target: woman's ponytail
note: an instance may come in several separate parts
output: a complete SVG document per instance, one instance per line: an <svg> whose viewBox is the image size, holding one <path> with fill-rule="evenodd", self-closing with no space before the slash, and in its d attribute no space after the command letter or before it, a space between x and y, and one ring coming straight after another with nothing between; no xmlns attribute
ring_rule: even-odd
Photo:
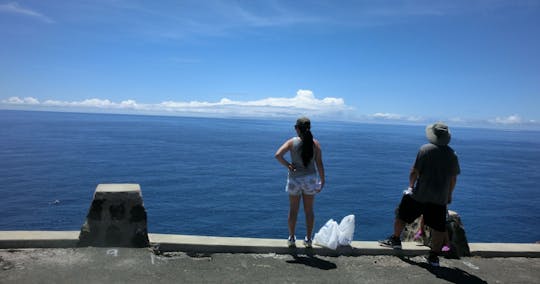
<svg viewBox="0 0 540 284"><path fill-rule="evenodd" d="M301 155L304 166L307 167L312 158L314 154L314 149L313 136L310 130L310 121L307 117L302 117L297 120L296 127L298 128L299 136L302 140L301 149Z"/></svg>
<svg viewBox="0 0 540 284"><path fill-rule="evenodd" d="M302 142L301 155L304 166L307 167L313 156L313 137L311 132L309 129L304 132L301 132L300 137L302 140Z"/></svg>

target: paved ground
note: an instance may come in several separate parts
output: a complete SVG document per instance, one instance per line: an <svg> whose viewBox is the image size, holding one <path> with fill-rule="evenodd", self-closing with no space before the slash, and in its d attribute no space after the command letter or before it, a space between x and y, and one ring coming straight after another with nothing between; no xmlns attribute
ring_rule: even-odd
<svg viewBox="0 0 540 284"><path fill-rule="evenodd" d="M458 259L441 259L441 268L430 268L422 256L403 258L395 256L341 256L335 257L311 255L263 254L233 254L227 253L197 254L178 252L168 252L157 256L148 249L110 248L89 248L45 249L0 249L0 283L209 283L252 283L256 282L277 283L465 283L540 283L540 258L513 257L509 258L492 258L470 257Z"/></svg>

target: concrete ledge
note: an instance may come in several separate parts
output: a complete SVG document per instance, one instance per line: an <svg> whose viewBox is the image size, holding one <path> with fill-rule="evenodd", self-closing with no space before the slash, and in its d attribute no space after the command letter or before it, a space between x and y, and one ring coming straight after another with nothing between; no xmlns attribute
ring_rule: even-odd
<svg viewBox="0 0 540 284"><path fill-rule="evenodd" d="M138 196L142 195L140 185L138 184L98 184L95 193L102 193L121 192L132 193Z"/></svg>
<svg viewBox="0 0 540 284"><path fill-rule="evenodd" d="M379 246L377 242L371 241L354 241L351 247L339 247L336 251L316 246L312 249L306 251L301 241L297 241L297 249L286 248L286 240L277 239L222 237L162 234L148 234L151 244L159 247L159 251L179 251L199 253L265 253L288 254L294 253L303 254L311 254L333 256L343 255L348 256L371 255L398 255L411 256L424 255L428 252L428 248L413 242L403 242L403 250L395 250ZM77 247L79 231L0 231L0 249L27 248L66 248ZM472 256L489 257L540 257L540 244L492 243L469 243L470 250Z"/></svg>
<svg viewBox="0 0 540 284"><path fill-rule="evenodd" d="M79 231L0 231L0 249L19 248L71 248L77 246Z"/></svg>
<svg viewBox="0 0 540 284"><path fill-rule="evenodd" d="M469 246L471 252L471 256L490 257L540 257L540 244L534 243L527 244L505 243L470 243Z"/></svg>
<svg viewBox="0 0 540 284"><path fill-rule="evenodd" d="M404 255L408 256L423 255L427 253L428 248L424 246L419 246L415 243L403 243L403 251L395 250L379 246L378 242L368 242L364 241L353 242L351 247L338 247L337 251L316 246L308 250L304 248L302 241L296 241L296 248L288 248L286 245L286 240L273 239L253 238L223 237L201 236L160 234L149 234L149 238L151 243L159 246L160 251L178 251L208 253L272 253L281 254L300 253L298 254L310 253L320 255L333 256L344 255L348 256L367 255Z"/></svg>

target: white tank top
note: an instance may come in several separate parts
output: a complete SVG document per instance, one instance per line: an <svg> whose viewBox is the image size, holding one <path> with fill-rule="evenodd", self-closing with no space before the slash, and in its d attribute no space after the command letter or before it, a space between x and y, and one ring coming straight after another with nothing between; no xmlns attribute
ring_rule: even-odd
<svg viewBox="0 0 540 284"><path fill-rule="evenodd" d="M307 165L305 167L301 156L302 144L302 140L298 137L293 137L293 147L291 151L291 155L292 165L295 167L296 171L289 171L289 177L299 177L314 174L316 173L315 161L316 153L315 148L313 152L313 156Z"/></svg>

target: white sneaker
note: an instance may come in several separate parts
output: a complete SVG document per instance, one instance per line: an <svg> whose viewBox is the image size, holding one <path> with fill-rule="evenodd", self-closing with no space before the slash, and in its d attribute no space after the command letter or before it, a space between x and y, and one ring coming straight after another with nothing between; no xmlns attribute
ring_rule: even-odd
<svg viewBox="0 0 540 284"><path fill-rule="evenodd" d="M307 238L308 237L305 237L304 242L304 246L307 248L312 248L312 240Z"/></svg>
<svg viewBox="0 0 540 284"><path fill-rule="evenodd" d="M296 241L294 236L289 236L288 241L287 239L288 247L296 247Z"/></svg>

